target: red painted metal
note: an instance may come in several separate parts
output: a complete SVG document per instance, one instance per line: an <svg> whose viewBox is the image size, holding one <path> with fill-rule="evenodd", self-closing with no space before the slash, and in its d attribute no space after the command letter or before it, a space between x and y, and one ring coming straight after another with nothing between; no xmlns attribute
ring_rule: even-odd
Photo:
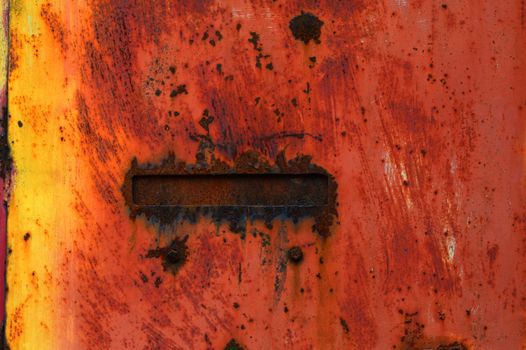
<svg viewBox="0 0 526 350"><path fill-rule="evenodd" d="M22 62L29 51L45 73L63 68L65 100L49 106L48 120L38 118L39 105L25 109L32 129L45 140L58 137L46 124L56 119L64 143L53 172L69 175L56 180L55 190L70 194L73 213L64 227L52 221L61 234L52 237L52 254L44 280L53 286L50 298L42 301L57 312L49 316L54 326L46 332L27 325L14 306L7 338L17 346L43 332L58 348L69 349L166 349L237 348L258 349L524 349L526 221L524 165L526 81L523 1L348 1L93 1L82 3L66 0L42 6L43 34L55 44L38 45L12 30L13 42L31 45L10 48L14 61ZM141 208L148 200L134 202L132 177L142 171L155 175L193 174L318 173L327 175L329 203L323 211L212 210ZM280 193L256 193L259 197L272 202ZM40 77L37 90L45 92L49 83ZM24 105L24 94L20 88L14 104ZM20 72L15 65L11 74L16 86ZM22 255L27 247L21 244L13 253ZM187 193L202 202L205 195ZM32 310L31 301L20 309Z"/></svg>

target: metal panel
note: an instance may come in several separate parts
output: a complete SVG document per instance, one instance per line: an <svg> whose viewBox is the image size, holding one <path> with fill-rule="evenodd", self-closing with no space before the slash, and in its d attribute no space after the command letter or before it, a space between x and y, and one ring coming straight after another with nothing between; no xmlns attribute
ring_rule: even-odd
<svg viewBox="0 0 526 350"><path fill-rule="evenodd" d="M242 1L36 0L10 3L9 137L14 165L8 220L8 284L6 337L12 349L525 349L525 237L524 154L525 54L523 1L333 1ZM292 199L260 182L246 195L222 197L218 188L214 208L182 208L170 183L159 200L149 198L133 202L133 173L156 175L247 174L324 174L328 180L327 201L317 206L280 205L301 199L299 190ZM250 204L265 199L262 207L224 206L238 197ZM210 184L196 189L195 204L205 203L202 194Z"/></svg>

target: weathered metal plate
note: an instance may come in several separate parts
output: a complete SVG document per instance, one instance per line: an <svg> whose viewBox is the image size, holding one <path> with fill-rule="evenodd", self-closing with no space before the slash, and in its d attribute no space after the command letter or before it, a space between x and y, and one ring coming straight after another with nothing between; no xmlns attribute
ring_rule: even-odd
<svg viewBox="0 0 526 350"><path fill-rule="evenodd" d="M12 1L10 12L9 137L15 169L8 214L8 284L6 337L12 349L383 349L520 349L525 347L525 133L524 3L518 0L476 3L445 1L211 1L87 1ZM212 192L215 202L205 203L207 184L177 198L173 176L219 174L321 174L327 178L326 201L307 207L282 205L301 198L302 190L289 197L265 183L237 196ZM170 176L171 182L134 203L132 175ZM262 207L224 206L238 199L249 204L262 200ZM192 197L196 206L181 208ZM205 210L200 204L216 204Z"/></svg>

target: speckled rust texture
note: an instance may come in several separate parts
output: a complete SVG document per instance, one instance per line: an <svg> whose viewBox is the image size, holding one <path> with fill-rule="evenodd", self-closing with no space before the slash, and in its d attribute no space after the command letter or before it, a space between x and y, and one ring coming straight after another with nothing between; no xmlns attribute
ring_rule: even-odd
<svg viewBox="0 0 526 350"><path fill-rule="evenodd" d="M43 59L48 49L60 53L68 77L63 84L76 90L69 104L76 116L66 126L65 146L76 165L77 186L73 186L76 230L60 237L71 249L57 252L58 266L50 271L56 284L55 309L64 309L52 334L63 349L425 349L518 349L524 346L526 223L524 187L525 78L524 5L518 0L497 2L375 1L247 1L184 1L94 0L86 2L62 1L42 5L43 28L56 45L52 48L35 45L34 60ZM312 234L314 219L275 218L271 227L260 220L247 224L245 238L207 216L179 222L167 231L130 211L121 187L134 157L137 164L159 164L171 154L186 164L199 164L213 157L228 170L245 154L255 154L270 163L281 156L288 160L305 155L337 183L331 235ZM20 43L25 38L12 31L12 74L16 74ZM290 248L299 249L302 255L291 264ZM46 129L45 121L34 121L36 131ZM67 325L70 338L59 335Z"/></svg>

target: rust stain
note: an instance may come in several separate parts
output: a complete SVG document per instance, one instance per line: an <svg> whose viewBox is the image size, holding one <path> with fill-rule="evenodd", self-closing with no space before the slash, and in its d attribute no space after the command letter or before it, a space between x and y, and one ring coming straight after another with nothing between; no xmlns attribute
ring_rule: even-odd
<svg viewBox="0 0 526 350"><path fill-rule="evenodd" d="M10 12L15 25L10 31L10 135L21 186L15 189L14 202L20 209L9 219L16 227L10 277L23 272L25 254L36 248L50 252L42 261L49 278L28 276L28 301L11 300L6 334L10 344L53 344L62 349L160 348L331 349L507 349L524 347L524 311L526 307L524 277L526 204L524 195L525 79L522 0L478 3L418 1L185 1L66 1L19 4ZM322 208L156 207L133 202L133 179L136 175L321 174L329 179L328 204ZM47 210L31 201L37 195L46 195L40 203L60 203L62 210ZM35 326L28 314L50 317L51 329ZM23 189L38 180L43 182L36 194ZM250 194L258 195L266 189L253 188ZM17 288L13 276L8 289ZM262 193L272 199L280 193ZM47 289L50 297L38 298Z"/></svg>
<svg viewBox="0 0 526 350"><path fill-rule="evenodd" d="M302 262L304 257L303 254L301 247L295 246L290 248L289 248L287 252L287 256L289 260L290 261L295 264L298 264Z"/></svg>
<svg viewBox="0 0 526 350"><path fill-rule="evenodd" d="M421 350L431 349L432 350L468 350L473 348L467 346L463 342L443 336L433 337L426 336L425 331L425 324L421 322L421 318L418 311L414 312L405 312L399 309L399 313L404 316L404 332L401 338L401 342L400 346L393 346L393 349L412 350L416 349Z"/></svg>
<svg viewBox="0 0 526 350"><path fill-rule="evenodd" d="M171 244L166 247L149 250L146 256L148 258L161 258L164 269L169 271L175 274L179 268L181 268L185 263L188 257L188 246L187 248L186 243L188 236L183 237L185 238L180 239L176 238ZM141 278L144 282L145 277L143 274ZM157 287L160 282L160 280L156 279L157 283Z"/></svg>
<svg viewBox="0 0 526 350"><path fill-rule="evenodd" d="M324 22L317 17L311 13L303 13L293 18L289 23L289 27L295 39L302 41L307 45L311 40L319 45L321 43L320 39L322 26L323 26Z"/></svg>
<svg viewBox="0 0 526 350"><path fill-rule="evenodd" d="M337 185L333 176L324 169L312 163L309 156L300 156L287 160L283 152L279 152L273 165L257 153L248 151L239 155L231 165L206 152L212 145L208 137L204 137L204 141L201 145L201 151L196 155L197 164L189 164L176 159L175 155L171 154L158 165L146 164L140 164L134 159L123 183L122 192L133 219L142 214L154 222L159 222L163 230L174 226L181 220L188 220L194 223L201 216L210 216L218 225L227 221L232 232L246 234L246 221L263 220L268 229L273 228L273 221L278 217L282 220L287 217L296 224L300 219L308 217L313 218L312 230L322 237L328 237L333 229L333 225L337 217ZM172 205L142 205L134 200L134 179L143 176L163 176L176 175L197 176L206 174L219 175L235 174L240 175L258 174L269 175L283 174L296 175L326 175L326 193L327 199L323 200L323 204L287 206L285 202L280 205L262 205L258 203L251 206L245 206L236 204L212 206L195 204L190 206ZM185 186L182 190L187 193L178 193L177 197L194 197L205 198L207 202L222 202L221 199L213 199L214 194L220 196L225 196L224 191L232 191L231 185L227 185L213 192L206 188ZM280 197L288 198L289 193L280 192L267 194L262 196L281 202ZM256 183L252 188L245 188L249 192L269 191L264 187L258 187ZM207 119L203 117L200 121L201 125L208 133L209 129ZM195 195L201 191L208 191L200 195ZM262 195L246 195L255 198ZM152 192L153 197L161 194ZM289 198L291 202L296 198ZM217 187L222 184L217 182Z"/></svg>
<svg viewBox="0 0 526 350"><path fill-rule="evenodd" d="M244 350L244 349L240 344L239 345L235 339L231 339L227 344L224 349L225 350Z"/></svg>
<svg viewBox="0 0 526 350"><path fill-rule="evenodd" d="M61 15L55 12L51 3L42 4L40 14L43 20L51 32L54 39L58 41L63 52L67 51L67 41L66 34L63 23Z"/></svg>

